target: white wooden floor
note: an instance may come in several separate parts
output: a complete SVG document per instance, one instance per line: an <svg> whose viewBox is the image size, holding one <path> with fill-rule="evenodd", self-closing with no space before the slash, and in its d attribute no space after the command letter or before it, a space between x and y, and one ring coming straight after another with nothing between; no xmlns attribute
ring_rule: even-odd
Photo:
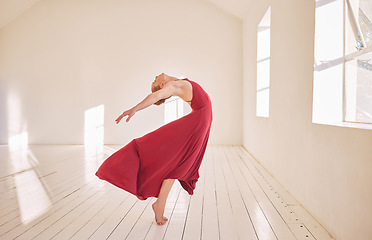
<svg viewBox="0 0 372 240"><path fill-rule="evenodd" d="M176 180L169 196L165 213L169 220L165 226L156 226L151 206L155 199L141 201L126 192L98 179L94 174L98 167L105 158L119 148L119 146L105 146L102 151L91 151L79 145L60 146L46 145L32 145L25 149L11 149L7 146L0 146L0 240L15 239L100 239L150 239L157 240L162 239L213 240L222 239L263 240L278 239L282 240L301 239L333 239L326 230L313 219L303 207L284 189L240 146L208 146L204 160L200 170L200 178L193 196L189 196Z"/></svg>

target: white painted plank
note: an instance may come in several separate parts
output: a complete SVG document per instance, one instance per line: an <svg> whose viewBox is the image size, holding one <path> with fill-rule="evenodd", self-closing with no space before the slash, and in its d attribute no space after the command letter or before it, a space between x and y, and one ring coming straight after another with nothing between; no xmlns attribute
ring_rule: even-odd
<svg viewBox="0 0 372 240"><path fill-rule="evenodd" d="M65 187L65 191L64 192L56 193L55 196L51 197L50 200L53 204L55 204L62 199L74 192L80 189L86 185L88 184L83 182L79 179L75 181L80 184L78 185L71 185L73 186L65 185L70 187ZM12 200L12 205L8 206L9 211L2 211L0 212L4 215L0 218L0 225L1 225L7 220L5 219L4 221L3 217L10 213L14 213L14 212L18 213L17 217L21 216L18 214L23 213L19 210L19 203L16 197L13 202ZM38 192L34 193L31 194L33 195L27 195L27 202L31 202L31 204L34 204L30 201L32 201L33 197L37 196Z"/></svg>
<svg viewBox="0 0 372 240"><path fill-rule="evenodd" d="M219 153L217 151L217 147L213 147L211 151L212 151L212 157L214 164L215 170L215 174L214 178L216 187L216 197L218 214L219 226L221 240L231 240L238 239L236 224L234 221L233 211L231 205L232 207L229 197L226 184L222 167Z"/></svg>
<svg viewBox="0 0 372 240"><path fill-rule="evenodd" d="M225 179L227 186L228 192L232 207L236 226L239 239L258 239L254 228L252 224L250 216L247 212L241 195L228 162L228 160L222 148L219 148L218 151L221 157L220 159L223 170Z"/></svg>
<svg viewBox="0 0 372 240"><path fill-rule="evenodd" d="M255 230L259 239L272 240L277 238L273 231L270 224L267 219L259 203L254 195L251 190L249 183L246 182L241 172L239 166L235 163L240 160L238 160L236 155L232 153L230 148L224 146L223 149L229 161L228 161L232 170L234 176L240 192L242 196L246 208L249 214L253 224Z"/></svg>
<svg viewBox="0 0 372 240"><path fill-rule="evenodd" d="M313 218L302 206L296 205L298 206L290 206L291 208L301 220L301 221L308 230L314 237L315 239L324 240L329 240L334 239L330 234L330 233L325 230L325 228L318 223L315 218Z"/></svg>
<svg viewBox="0 0 372 240"><path fill-rule="evenodd" d="M168 220L165 224L160 226L156 224L156 222L153 214L153 221L148 232L147 231L145 238L143 239L150 240L164 239L163 238L166 232L169 222L172 217L172 214L178 198L181 191L183 191L181 188L180 184L177 184L176 181L173 185L168 197L165 208L164 214L168 219Z"/></svg>
<svg viewBox="0 0 372 240"><path fill-rule="evenodd" d="M202 215L203 201L204 195L205 173L205 157L200 167L199 171L200 177L197 183L195 188L194 193L191 197L189 203L188 212L186 218L185 227L183 233L183 240L199 240L201 237ZM209 152L209 146L206 151Z"/></svg>
<svg viewBox="0 0 372 240"><path fill-rule="evenodd" d="M109 239L125 239L130 232L132 228L133 228L137 221L143 213L146 208L150 203L150 199L146 199L148 200L137 200L133 207L130 210L126 216L126 217L121 220L117 225L115 229L108 238Z"/></svg>
<svg viewBox="0 0 372 240"><path fill-rule="evenodd" d="M315 240L315 239L311 233L308 230L302 223L288 223L288 225L289 227L296 237L297 240Z"/></svg>
<svg viewBox="0 0 372 240"><path fill-rule="evenodd" d="M8 239L13 239L17 237L26 233L35 226L41 223L46 221L48 222L50 218L57 219L65 214L86 199L98 192L95 188L98 185L87 185L76 191L72 193L54 205L52 207L49 211L38 218L32 221L26 222L28 221L22 223L20 219L17 220L19 224L15 228L10 229L5 233L0 235L1 238Z"/></svg>
<svg viewBox="0 0 372 240"><path fill-rule="evenodd" d="M280 196L287 204L295 205L299 205L298 201L274 178L254 157L247 151L241 146L234 146L234 148L237 152L242 153L245 157L246 160L250 162L255 169L260 172L260 173L266 180L271 186Z"/></svg>
<svg viewBox="0 0 372 240"><path fill-rule="evenodd" d="M55 181L59 184L55 184L47 189L45 190L49 190L47 193L51 199L52 203L54 201L53 197L59 194L61 192L56 190L59 188L57 186L59 185L65 188L63 189L70 188L71 186L71 182L69 183L64 183L66 182L62 181L67 179L71 181L72 177L70 175L66 174L61 174L61 176ZM6 214L6 211L10 211L12 211L19 208L18 207L17 194L15 189L23 186L25 184L29 184L33 182L28 182L29 178L25 178L24 180L23 178L23 184L22 184L15 186L12 190L14 196L12 200L11 205L5 206L3 207L7 208L5 212L4 210L0 210L1 214ZM82 180L81 182L81 176L77 176L75 179L75 183L79 183L81 187ZM30 199L38 195L38 192L33 192L28 195ZM81 172L83 172L79 169L76 170ZM55 175L52 176L55 177ZM46 185L48 184L43 184Z"/></svg>
<svg viewBox="0 0 372 240"><path fill-rule="evenodd" d="M14 239L25 240L32 239L48 229L52 226L56 226L59 230L58 223L67 216L72 215L74 218L75 210L78 214L81 208L84 213L85 208L89 206L97 201L105 195L99 191L93 191L84 195L81 195L73 201L66 205L57 212L34 225L23 234ZM47 231L47 235L51 234ZM41 239L46 239L44 238L38 238ZM53 232L50 233L53 235Z"/></svg>
<svg viewBox="0 0 372 240"><path fill-rule="evenodd" d="M39 240L47 239L51 239L57 234L63 236L64 239L69 239L79 228L82 223L81 218L87 216L87 212L94 207L96 203L100 201L105 200L104 197L106 194L102 192L98 192L97 194L88 199L68 213L49 226L44 228L45 225L40 225L37 227L40 232L39 234L35 236L35 239L41 239ZM20 237L19 239L26 239L32 237L29 232L24 238ZM36 227L32 230L35 232ZM47 221L50 222L51 220Z"/></svg>
<svg viewBox="0 0 372 240"><path fill-rule="evenodd" d="M63 217L59 220L58 224L53 224L48 230L50 229L50 234L54 233L53 237L56 237L64 239L69 239L73 237L82 228L105 206L109 202L110 198L106 197L112 194L113 188L109 188L108 192L102 191L99 192L99 197L91 201L86 201L76 209ZM36 238L38 239L49 239L51 235L45 235L45 231Z"/></svg>
<svg viewBox="0 0 372 240"><path fill-rule="evenodd" d="M274 232L278 239L292 240L296 239L288 226L283 219L278 213L276 209L270 200L267 196L265 192L261 187L256 178L258 176L254 175L256 172L251 170L250 167L252 165L246 165L244 154L242 158L241 152L238 152L240 157L237 157L237 163L245 179L247 184L251 187L253 193L260 204L261 208L269 222Z"/></svg>
<svg viewBox="0 0 372 240"><path fill-rule="evenodd" d="M165 226L157 226L154 222L154 217L151 206L153 199L143 202L126 192L98 179L94 174L101 162L110 154L121 147L104 149L108 153L87 155L83 146L29 146L29 156L23 160L32 161L34 169L18 173L10 166L16 154L25 154L17 151L14 155L7 153L8 149L0 148L1 161L0 166L0 239L32 239L67 239L71 237L75 239L126 239L183 239L187 240L214 239L245 239L247 235L247 226L256 231L257 235L250 239L273 239L273 232L278 239L295 239L294 234L300 239L332 239L328 232L247 152L240 146L208 146L200 170L200 177L193 196L189 196L176 182L172 189L164 213L170 219ZM47 194L52 204L51 208L35 219L22 222L22 210L19 201L19 191L34 182L42 185L44 190L38 190ZM38 191L30 191L22 190L23 197L38 199ZM16 182L17 174L23 175L21 182ZM35 174L22 174L29 171Z"/></svg>
<svg viewBox="0 0 372 240"><path fill-rule="evenodd" d="M112 214L100 225L98 229L95 230L89 238L90 239L94 240L98 240L107 239L110 235L115 229L120 221L124 218L126 218L129 212L133 207L138 200L134 195L129 195ZM61 238L57 239L63 240L65 240Z"/></svg>
<svg viewBox="0 0 372 240"><path fill-rule="evenodd" d="M181 189L179 196L176 203L167 227L163 240L175 240L182 239L183 232L189 204L190 198L189 194L183 189Z"/></svg>
<svg viewBox="0 0 372 240"><path fill-rule="evenodd" d="M214 165L211 159L211 153L209 150L205 155L205 159L204 159L206 166L205 174L203 206L202 215L202 229L201 234L202 232L201 239L220 239L218 222L217 209L215 190L214 173Z"/></svg>
<svg viewBox="0 0 372 240"><path fill-rule="evenodd" d="M105 198L109 198L109 202L106 204L103 202L100 203L101 206L97 206L97 208L100 207L100 209L97 214L93 217L83 226L79 230L71 239L87 239L95 233L104 223L125 200L129 197L129 193L126 192L121 189L111 186L114 188L113 191L108 194L105 194Z"/></svg>
<svg viewBox="0 0 372 240"><path fill-rule="evenodd" d="M156 201L156 198L151 198L150 200L149 198L149 203L146 207L145 210L139 218L134 226L131 230L129 234L126 238L126 240L133 240L144 239L152 224L154 217L154 213L152 208L152 204Z"/></svg>

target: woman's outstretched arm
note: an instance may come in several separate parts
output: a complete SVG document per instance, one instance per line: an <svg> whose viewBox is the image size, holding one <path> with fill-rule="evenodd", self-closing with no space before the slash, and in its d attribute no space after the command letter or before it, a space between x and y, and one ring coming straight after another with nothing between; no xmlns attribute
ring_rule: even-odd
<svg viewBox="0 0 372 240"><path fill-rule="evenodd" d="M115 120L117 124L120 122L123 117L128 116L126 120L127 123L133 115L138 111L147 108L161 99L166 98L174 94L175 88L174 86L170 84L166 84L163 88L157 91L150 94L144 99L142 101L132 108L124 112Z"/></svg>

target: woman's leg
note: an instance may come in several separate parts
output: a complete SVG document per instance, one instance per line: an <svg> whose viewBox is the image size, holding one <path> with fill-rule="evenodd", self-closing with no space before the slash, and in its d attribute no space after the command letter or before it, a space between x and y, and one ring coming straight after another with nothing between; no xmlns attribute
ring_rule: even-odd
<svg viewBox="0 0 372 240"><path fill-rule="evenodd" d="M152 206L153 210L155 214L155 219L158 225L162 225L168 220L167 218L163 216L166 202L168 195L170 191L175 180L176 179L165 179L162 184L159 195L157 200Z"/></svg>

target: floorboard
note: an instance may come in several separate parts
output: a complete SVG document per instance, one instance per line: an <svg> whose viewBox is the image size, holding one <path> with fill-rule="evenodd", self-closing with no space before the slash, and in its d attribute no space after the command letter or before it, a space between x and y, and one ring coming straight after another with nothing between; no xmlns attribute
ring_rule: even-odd
<svg viewBox="0 0 372 240"><path fill-rule="evenodd" d="M208 145L204 159L199 170L200 177L193 195L189 195L176 180L169 195L165 210L165 216L169 219L164 226L156 226L151 205L157 199L151 198L144 201L139 200L134 196L96 177L94 173L104 160L122 146L107 146L92 152L80 145L31 145L24 149L11 149L7 146L0 146L0 239L28 239L44 240L49 239L83 239L172 240L234 240L241 239L276 240L307 239L329 240L334 239L291 195L283 186L278 183L242 146Z"/></svg>

